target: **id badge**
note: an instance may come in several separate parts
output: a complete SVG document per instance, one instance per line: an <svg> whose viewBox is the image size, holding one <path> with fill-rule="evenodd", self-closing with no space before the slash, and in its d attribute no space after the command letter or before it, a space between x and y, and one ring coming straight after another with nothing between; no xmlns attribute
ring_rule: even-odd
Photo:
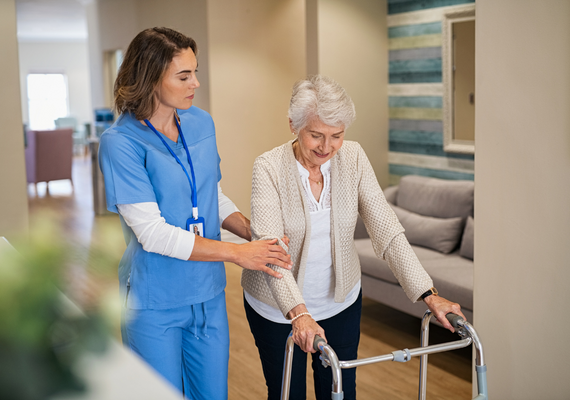
<svg viewBox="0 0 570 400"><path fill-rule="evenodd" d="M187 230L199 236L205 237L205 224L204 219L203 217L199 217L195 219L191 217L187 221Z"/></svg>

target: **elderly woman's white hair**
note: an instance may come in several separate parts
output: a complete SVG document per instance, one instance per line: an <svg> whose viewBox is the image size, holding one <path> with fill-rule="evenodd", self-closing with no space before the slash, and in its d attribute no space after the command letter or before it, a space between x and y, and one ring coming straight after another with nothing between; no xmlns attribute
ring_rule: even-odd
<svg viewBox="0 0 570 400"><path fill-rule="evenodd" d="M293 130L297 133L306 126L312 119L317 118L324 124L337 127L343 125L346 130L356 118L355 108L351 99L342 86L332 79L328 77L319 75L315 75L303 80L296 82L293 89L288 115L292 123Z"/></svg>

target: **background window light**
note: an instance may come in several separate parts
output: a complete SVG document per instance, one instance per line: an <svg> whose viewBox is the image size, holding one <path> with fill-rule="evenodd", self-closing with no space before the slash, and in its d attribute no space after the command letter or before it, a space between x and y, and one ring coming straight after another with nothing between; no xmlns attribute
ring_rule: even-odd
<svg viewBox="0 0 570 400"><path fill-rule="evenodd" d="M64 74L27 74L27 88L29 119L30 129L37 130L47 130L55 128L54 119L68 116L68 94L66 78Z"/></svg>

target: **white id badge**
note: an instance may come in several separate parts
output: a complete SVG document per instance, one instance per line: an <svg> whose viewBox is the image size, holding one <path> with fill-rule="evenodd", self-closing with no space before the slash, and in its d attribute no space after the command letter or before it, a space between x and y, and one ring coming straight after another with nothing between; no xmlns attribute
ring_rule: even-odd
<svg viewBox="0 0 570 400"><path fill-rule="evenodd" d="M190 217L187 221L187 230L199 236L205 237L204 225L204 221L203 217L198 217L197 219L191 218Z"/></svg>

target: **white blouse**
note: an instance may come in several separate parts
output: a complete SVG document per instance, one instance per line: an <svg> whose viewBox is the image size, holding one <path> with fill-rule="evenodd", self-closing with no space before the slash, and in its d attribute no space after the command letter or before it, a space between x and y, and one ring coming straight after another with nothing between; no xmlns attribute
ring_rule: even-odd
<svg viewBox="0 0 570 400"><path fill-rule="evenodd" d="M167 223L162 215L156 202L143 202L145 203L123 204L117 204L119 213L126 223L132 230L145 251L152 252L171 257L183 260L188 260L192 253L195 241L195 234L186 230ZM228 197L224 195L218 181L218 194L220 227L225 219L234 212L240 212L235 205Z"/></svg>
<svg viewBox="0 0 570 400"><path fill-rule="evenodd" d="M360 281L352 288L343 303L334 303L334 287L335 279L332 261L331 232L330 234L331 223L330 219L331 209L330 159L320 167L323 178L323 187L319 201L315 198L310 188L309 173L297 160L297 166L304 188L310 212L311 222L311 230L310 245L306 263L305 283L303 289L303 299L308 310L316 321L326 319L336 315L351 305L357 299L360 289ZM277 323L291 323L283 315L280 310L256 299L245 290L245 298L253 309L264 318Z"/></svg>

